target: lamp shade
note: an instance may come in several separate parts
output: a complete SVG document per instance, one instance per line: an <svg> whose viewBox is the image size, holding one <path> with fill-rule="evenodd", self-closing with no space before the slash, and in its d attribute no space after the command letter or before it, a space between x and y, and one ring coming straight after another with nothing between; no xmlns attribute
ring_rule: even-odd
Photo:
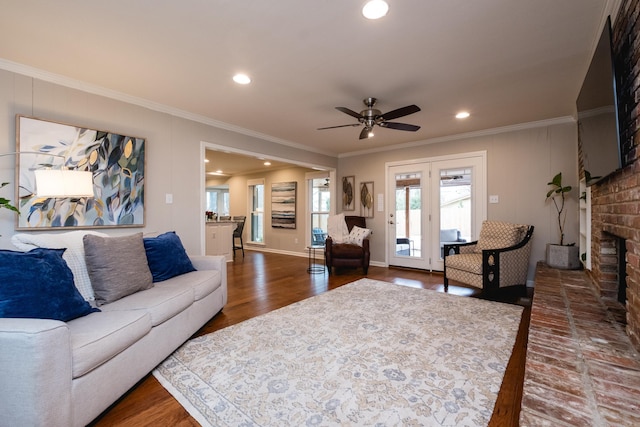
<svg viewBox="0 0 640 427"><path fill-rule="evenodd" d="M82 171L62 169L39 169L34 171L36 183L36 196L53 198L57 197L61 198L68 197L94 197L93 184L93 174L89 171Z"/></svg>

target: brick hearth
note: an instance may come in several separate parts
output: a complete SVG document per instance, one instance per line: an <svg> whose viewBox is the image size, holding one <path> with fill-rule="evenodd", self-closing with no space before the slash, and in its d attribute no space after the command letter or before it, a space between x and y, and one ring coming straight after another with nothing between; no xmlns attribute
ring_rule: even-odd
<svg viewBox="0 0 640 427"><path fill-rule="evenodd" d="M528 342L525 376L520 421L520 426L640 426L640 356L625 331L623 320L625 310L614 300L601 299L598 291L584 271L556 270L541 263L537 266Z"/></svg>
<svg viewBox="0 0 640 427"><path fill-rule="evenodd" d="M588 273L595 284L599 296L617 299L617 283L611 279L617 275L611 269L610 257L613 246L612 235L625 240L626 256L625 271L620 273L626 273L626 331L637 349L640 349L640 152L638 146L640 136L640 0L623 0L620 10L613 24L613 38L614 62L616 67L618 94L619 126L622 154L624 167L591 187L591 242L592 269ZM585 176L581 165L581 176Z"/></svg>

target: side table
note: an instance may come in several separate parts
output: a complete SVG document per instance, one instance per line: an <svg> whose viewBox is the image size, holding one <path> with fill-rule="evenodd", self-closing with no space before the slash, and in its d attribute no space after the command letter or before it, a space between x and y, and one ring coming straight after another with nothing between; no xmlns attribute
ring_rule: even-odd
<svg viewBox="0 0 640 427"><path fill-rule="evenodd" d="M324 264L320 265L314 263L315 259L316 251L320 249L324 250L324 245L312 245L307 247L309 253L308 257L309 261L309 266L307 272L311 274L317 274L325 272L325 268Z"/></svg>

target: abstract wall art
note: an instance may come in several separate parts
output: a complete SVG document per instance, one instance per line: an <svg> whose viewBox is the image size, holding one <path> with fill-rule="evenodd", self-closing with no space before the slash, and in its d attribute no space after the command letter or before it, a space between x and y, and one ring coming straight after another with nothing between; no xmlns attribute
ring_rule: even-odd
<svg viewBox="0 0 640 427"><path fill-rule="evenodd" d="M16 121L17 164L16 169L16 193L19 197L19 212L16 228L20 230L74 228L141 227L145 225L144 202L145 164L145 140L141 138L18 115ZM34 169L61 167L77 170L90 171L93 175L94 197L45 198L36 196Z"/></svg>
<svg viewBox="0 0 640 427"><path fill-rule="evenodd" d="M281 183L272 183L271 204L271 224L272 228L277 228L296 229L296 196L297 182L283 182Z"/></svg>

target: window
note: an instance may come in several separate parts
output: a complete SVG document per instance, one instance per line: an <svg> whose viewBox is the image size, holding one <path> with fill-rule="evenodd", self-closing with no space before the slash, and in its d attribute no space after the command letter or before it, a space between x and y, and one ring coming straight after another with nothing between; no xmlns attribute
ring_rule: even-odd
<svg viewBox="0 0 640 427"><path fill-rule="evenodd" d="M260 179L261 180L248 180L248 186L249 190L248 192L250 199L249 204L251 208L249 226L250 224L250 241L256 243L264 243L264 180Z"/></svg>
<svg viewBox="0 0 640 427"><path fill-rule="evenodd" d="M228 188L218 187L212 187L206 189L206 210L211 211L218 215L229 215L229 192Z"/></svg>
<svg viewBox="0 0 640 427"><path fill-rule="evenodd" d="M311 188L309 192L312 195L310 200L311 226L311 238L310 240L312 245L324 245L324 241L327 235L327 226L330 209L330 192L329 177L308 179Z"/></svg>

